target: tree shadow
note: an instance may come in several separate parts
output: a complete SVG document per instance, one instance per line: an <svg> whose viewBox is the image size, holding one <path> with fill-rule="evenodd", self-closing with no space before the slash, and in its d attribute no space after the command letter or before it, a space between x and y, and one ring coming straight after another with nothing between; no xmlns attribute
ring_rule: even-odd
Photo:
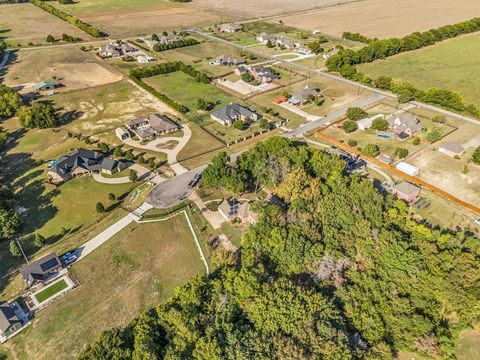
<svg viewBox="0 0 480 360"><path fill-rule="evenodd" d="M18 62L18 50L9 50L9 57L7 62L0 70L0 81L4 83L5 77L5 75L8 73L10 65L14 64ZM2 36L0 36L0 41L5 38ZM1 58L0 60L1 62L3 58ZM0 34L2 33L1 31Z"/></svg>

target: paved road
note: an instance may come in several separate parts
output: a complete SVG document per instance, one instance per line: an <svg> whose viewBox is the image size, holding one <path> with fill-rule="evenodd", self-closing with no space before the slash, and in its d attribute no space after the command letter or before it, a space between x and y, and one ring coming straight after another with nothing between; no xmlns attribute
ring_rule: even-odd
<svg viewBox="0 0 480 360"><path fill-rule="evenodd" d="M312 75L316 74L356 87L360 90L366 90L378 95L397 100L397 98L395 94L355 82L344 78L337 75L296 63L293 61L286 60L269 55L262 52L256 51L251 48L234 43L207 33L201 32L195 29L191 29L189 32L205 37L211 40L223 43L237 48L244 51L249 52L259 57L269 59L295 67ZM410 104L429 110L431 110L450 116L459 120L468 122L476 126L480 126L480 121L437 107L416 101L412 101Z"/></svg>
<svg viewBox="0 0 480 360"><path fill-rule="evenodd" d="M344 116L345 116L348 107L365 107L370 105L382 99L383 97L376 94L364 99L359 100L353 104L351 104L347 107L344 107L331 113L325 117L311 122L297 128L291 131L284 134L287 138L291 138L303 135L306 132L311 131L319 127L330 124L332 122Z"/></svg>

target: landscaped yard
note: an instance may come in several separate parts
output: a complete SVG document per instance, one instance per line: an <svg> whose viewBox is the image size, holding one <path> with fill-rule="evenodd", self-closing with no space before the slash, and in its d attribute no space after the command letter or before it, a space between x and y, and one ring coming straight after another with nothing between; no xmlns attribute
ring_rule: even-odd
<svg viewBox="0 0 480 360"><path fill-rule="evenodd" d="M422 89L431 87L444 88L457 92L462 95L467 102L480 106L480 85L477 80L480 76L480 63L473 54L480 52L480 34L471 34L439 43L416 51L402 54L372 63L359 66L358 70L374 77L385 75L398 79L410 81Z"/></svg>
<svg viewBox="0 0 480 360"><path fill-rule="evenodd" d="M205 273L205 268L200 258L191 233L183 214L167 221L144 224L134 223L112 238L107 243L73 266L70 271L80 282L80 287L37 315L34 324L12 340L11 348L15 353L15 358L19 360L36 359L74 359L86 344L92 342L102 330L117 326L124 326L143 311L151 308L171 296L175 288L194 275Z"/></svg>
<svg viewBox="0 0 480 360"><path fill-rule="evenodd" d="M68 285L64 279L63 279L49 286L40 292L35 295L36 300L40 303L41 303L52 297L68 287Z"/></svg>

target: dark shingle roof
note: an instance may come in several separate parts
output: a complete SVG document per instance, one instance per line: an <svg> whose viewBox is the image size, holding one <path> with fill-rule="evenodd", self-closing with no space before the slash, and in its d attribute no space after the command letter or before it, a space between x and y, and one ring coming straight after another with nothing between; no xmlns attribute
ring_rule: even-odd
<svg viewBox="0 0 480 360"><path fill-rule="evenodd" d="M25 280L29 283L33 280L44 280L49 272L53 271L61 267L62 265L59 258L57 257L56 253L51 253L44 257L21 268L20 271Z"/></svg>
<svg viewBox="0 0 480 360"><path fill-rule="evenodd" d="M227 121L232 121L236 120L240 116L244 116L249 118L253 115L259 115L247 108L240 105L236 103L232 103L212 113L214 117Z"/></svg>
<svg viewBox="0 0 480 360"><path fill-rule="evenodd" d="M8 330L10 326L14 325L16 323L20 323L20 320L19 320L11 306L6 302L0 302L0 331L4 332Z"/></svg>

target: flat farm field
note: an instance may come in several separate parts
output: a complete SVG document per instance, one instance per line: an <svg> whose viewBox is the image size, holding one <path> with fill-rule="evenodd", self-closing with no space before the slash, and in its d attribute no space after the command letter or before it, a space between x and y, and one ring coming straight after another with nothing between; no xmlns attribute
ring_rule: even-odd
<svg viewBox="0 0 480 360"><path fill-rule="evenodd" d="M480 63L477 56L471 56L480 52L480 34L476 33L445 41L435 45L416 51L402 54L368 64L364 64L358 67L359 71L375 77L386 75L398 79L410 81L421 89L432 87L443 88L458 92L467 102L480 106L480 85L477 81L480 77Z"/></svg>
<svg viewBox="0 0 480 360"><path fill-rule="evenodd" d="M422 1L413 0L368 0L327 8L312 12L287 16L272 21L277 22L281 19L285 25L310 30L318 29L330 35L341 36L344 31L357 32L370 37L387 38L404 36L416 31L423 31L449 24L455 23L472 18L480 13L480 2L472 0L459 0L455 2L448 0Z"/></svg>
<svg viewBox="0 0 480 360"><path fill-rule="evenodd" d="M64 33L87 40L92 39L91 37L71 24L65 22L33 5L28 3L22 4L2 4L0 7L0 29L3 31L2 36L6 38L7 42L16 47L18 44L25 45L31 42L35 44L46 42L46 37L50 34L58 39Z"/></svg>

